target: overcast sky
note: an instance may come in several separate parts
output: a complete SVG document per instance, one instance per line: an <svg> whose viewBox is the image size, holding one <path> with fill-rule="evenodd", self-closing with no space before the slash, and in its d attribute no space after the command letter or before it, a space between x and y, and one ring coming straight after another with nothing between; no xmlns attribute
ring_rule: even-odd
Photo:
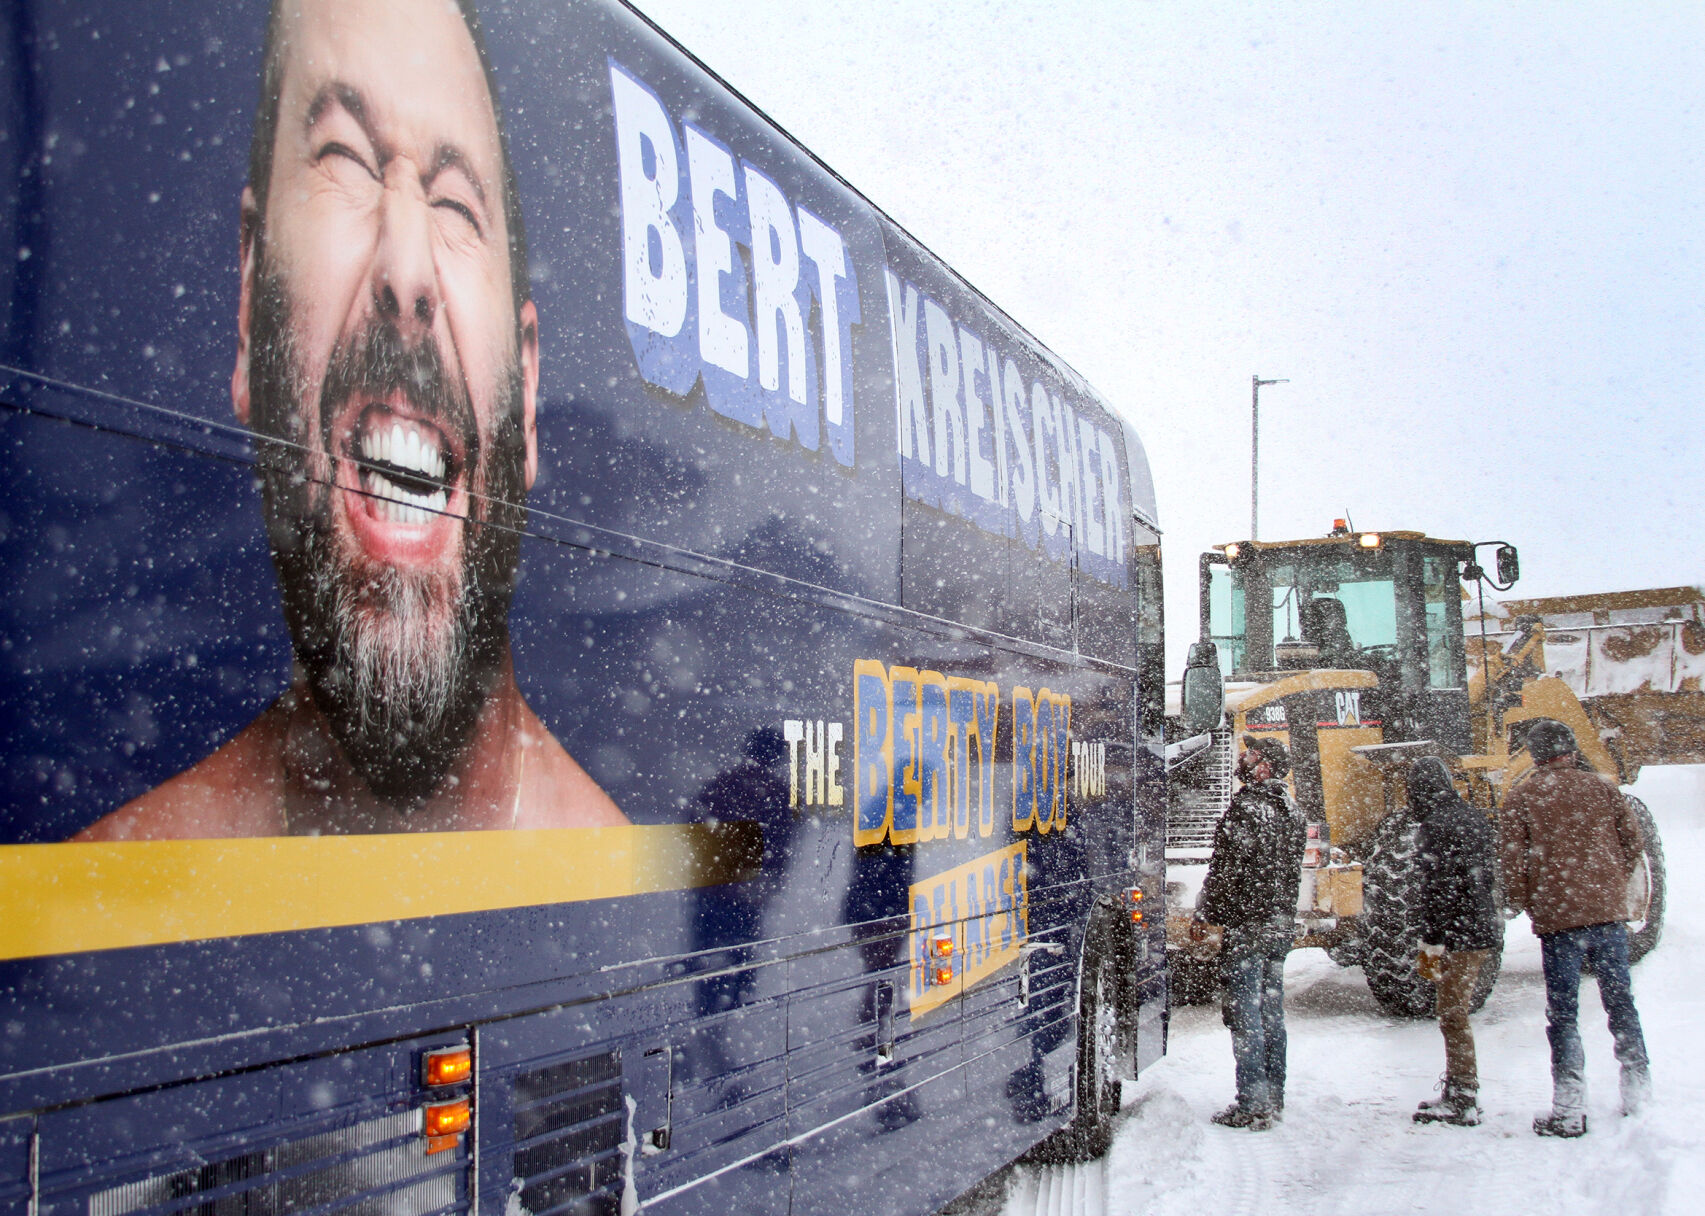
<svg viewBox="0 0 1705 1216"><path fill-rule="evenodd" d="M1195 557L1202 548L1249 534L1250 376L1290 380L1262 391L1261 538L1321 535L1347 510L1358 528L1414 528L1445 538L1512 541L1522 552L1522 597L1705 582L1705 4L1688 3L1257 4L731 0L637 0L641 9L1077 369L1139 429L1153 464L1167 549L1170 669L1195 631Z"/></svg>

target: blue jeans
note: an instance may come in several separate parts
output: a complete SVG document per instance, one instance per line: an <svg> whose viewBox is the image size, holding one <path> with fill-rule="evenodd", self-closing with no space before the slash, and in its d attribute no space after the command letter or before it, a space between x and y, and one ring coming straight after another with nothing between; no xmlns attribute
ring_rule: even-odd
<svg viewBox="0 0 1705 1216"><path fill-rule="evenodd" d="M1284 1107L1287 1041L1283 1005L1283 973L1289 943L1276 952L1258 947L1221 952L1222 1017L1232 1034L1237 1104L1251 1110L1272 1111Z"/></svg>
<svg viewBox="0 0 1705 1216"><path fill-rule="evenodd" d="M1614 1043L1614 1052L1625 1074L1647 1072L1648 1058L1638 1015L1633 1001L1629 972L1627 928L1623 923L1610 923L1562 931L1541 937L1543 970L1546 987L1548 1039L1550 1043L1555 1109L1566 1114L1585 1110L1584 1054L1578 1028L1579 986L1584 961L1591 962Z"/></svg>

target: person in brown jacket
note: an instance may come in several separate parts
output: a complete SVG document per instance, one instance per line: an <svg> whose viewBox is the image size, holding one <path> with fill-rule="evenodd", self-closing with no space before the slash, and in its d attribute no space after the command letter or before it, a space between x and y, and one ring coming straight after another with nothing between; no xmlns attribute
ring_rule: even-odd
<svg viewBox="0 0 1705 1216"><path fill-rule="evenodd" d="M1574 1137L1586 1132L1584 1055L1577 1024L1579 980L1586 962L1596 975L1620 1067L1623 1113L1632 1114L1650 1097L1649 1062L1629 978L1627 919L1629 882L1644 848L1641 830L1626 800L1614 785L1582 765L1573 733L1560 722L1540 718L1527 731L1527 746L1537 768L1509 794L1500 811L1500 856L1507 905L1528 913L1541 943L1554 1093L1552 1112L1534 1119L1534 1131L1540 1135Z"/></svg>

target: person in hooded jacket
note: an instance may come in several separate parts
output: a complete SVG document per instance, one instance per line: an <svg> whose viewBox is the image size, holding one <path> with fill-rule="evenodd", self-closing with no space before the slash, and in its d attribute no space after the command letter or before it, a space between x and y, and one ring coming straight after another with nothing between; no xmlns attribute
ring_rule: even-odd
<svg viewBox="0 0 1705 1216"><path fill-rule="evenodd" d="M1480 1122L1476 1052L1469 1020L1473 992L1490 952L1502 943L1502 924L1496 899L1496 832L1487 813L1466 803L1457 793L1449 770L1441 760L1427 756L1411 765L1407 779L1409 805L1419 825L1420 918L1424 957L1437 967L1437 1016L1444 1040L1446 1065L1440 1097L1420 1103L1414 1121L1473 1126Z"/></svg>
<svg viewBox="0 0 1705 1216"><path fill-rule="evenodd" d="M1219 960L1223 1020L1232 1033L1237 1100L1213 1117L1221 1125L1259 1131L1268 1129L1283 1114L1287 1043L1283 1006L1283 967L1292 944L1306 827L1283 779L1291 768L1284 744L1270 737L1245 736L1235 773L1242 783L1216 827L1213 852L1196 911L1196 920L1225 930Z"/></svg>
<svg viewBox="0 0 1705 1216"><path fill-rule="evenodd" d="M1534 1119L1534 1132L1546 1136L1578 1137L1586 1132L1584 1055L1577 1023L1580 979L1584 963L1592 966L1619 1062L1623 1114L1635 1114L1650 1097L1649 1062L1629 977L1627 917L1629 882L1645 850L1643 833L1629 803L1614 784L1583 765L1573 733L1561 722L1538 718L1527 730L1526 745L1537 768L1511 791L1500 810L1500 858L1508 906L1528 913L1541 942L1554 1096L1552 1110Z"/></svg>

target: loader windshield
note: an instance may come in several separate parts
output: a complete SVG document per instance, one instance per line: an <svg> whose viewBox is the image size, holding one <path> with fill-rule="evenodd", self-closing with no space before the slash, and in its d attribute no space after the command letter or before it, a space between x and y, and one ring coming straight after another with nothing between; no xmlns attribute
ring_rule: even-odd
<svg viewBox="0 0 1705 1216"><path fill-rule="evenodd" d="M1342 546L1309 546L1287 551L1265 551L1255 560L1232 566L1211 567L1209 587L1209 632L1230 672L1267 671L1286 668L1365 668L1394 657L1398 638L1396 589L1388 553L1351 551Z"/></svg>

